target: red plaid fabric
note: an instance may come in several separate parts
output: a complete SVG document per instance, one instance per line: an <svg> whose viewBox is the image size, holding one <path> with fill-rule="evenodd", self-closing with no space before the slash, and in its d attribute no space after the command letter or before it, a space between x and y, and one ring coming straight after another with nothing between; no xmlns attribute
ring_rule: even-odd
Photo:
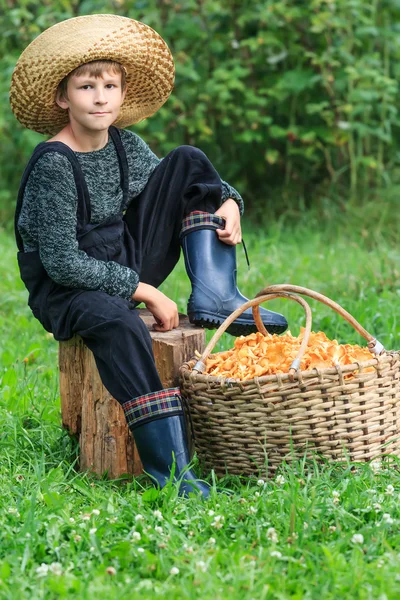
<svg viewBox="0 0 400 600"><path fill-rule="evenodd" d="M218 215L201 211L192 211L182 222L182 227L180 233L180 238L184 237L187 233L200 229L225 229L225 222L224 218Z"/></svg>
<svg viewBox="0 0 400 600"><path fill-rule="evenodd" d="M180 394L180 390L177 386L176 388L170 388L147 394L133 399L123 404L122 405L128 425L131 430L155 418L160 418L175 415L183 414L182 403Z"/></svg>

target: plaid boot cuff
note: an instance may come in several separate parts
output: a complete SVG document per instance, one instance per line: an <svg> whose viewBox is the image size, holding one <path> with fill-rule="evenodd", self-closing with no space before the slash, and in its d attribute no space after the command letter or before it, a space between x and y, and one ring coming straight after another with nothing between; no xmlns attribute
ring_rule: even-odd
<svg viewBox="0 0 400 600"><path fill-rule="evenodd" d="M192 211L182 222L182 227L180 233L180 240L187 234L197 230L204 229L209 229L213 230L225 228L225 219L218 215L211 213L200 211Z"/></svg>
<svg viewBox="0 0 400 600"><path fill-rule="evenodd" d="M180 389L177 387L162 390L134 398L122 404L128 426L132 431L137 427L153 420L166 417L183 414L182 403L180 393Z"/></svg>

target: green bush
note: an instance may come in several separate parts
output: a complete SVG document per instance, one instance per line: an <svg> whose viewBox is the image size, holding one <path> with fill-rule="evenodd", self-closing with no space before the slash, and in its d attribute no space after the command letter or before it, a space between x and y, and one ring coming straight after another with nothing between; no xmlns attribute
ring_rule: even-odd
<svg viewBox="0 0 400 600"><path fill-rule="evenodd" d="M400 46L399 28L400 0L264 0L259 2L215 0L85 0L81 2L58 0L36 4L24 0L16 6L11 1L0 23L0 53L3 57L0 75L1 112L0 125L0 157L4 179L0 189L0 223L10 220L23 167L41 136L23 129L15 120L8 105L8 88L14 64L23 48L44 29L60 20L81 14L111 12L142 20L158 31L170 45L176 64L176 84L172 97L155 116L134 127L161 157L178 144L198 145L207 153L222 176L241 191L250 210L274 215L339 198L341 205L359 206L376 195L378 190L399 181L399 153L397 81Z"/></svg>

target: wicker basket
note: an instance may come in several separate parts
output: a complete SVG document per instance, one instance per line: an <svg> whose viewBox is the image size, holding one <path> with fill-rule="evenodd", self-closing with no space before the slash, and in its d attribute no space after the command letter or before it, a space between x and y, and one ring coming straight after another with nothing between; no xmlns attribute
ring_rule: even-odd
<svg viewBox="0 0 400 600"><path fill-rule="evenodd" d="M400 352L388 352L344 309L328 298L309 289L290 285L274 285L266 288L232 314L215 333L200 359L185 363L180 370L180 386L189 408L197 455L205 468L214 470L218 475L233 474L256 475L265 471L265 464L272 473L281 462L303 457L306 449L312 449L323 458L334 461L367 461L390 454L400 456ZM244 310L251 306L258 330L266 334L259 312L259 303L279 297L295 300L305 308L307 320L303 342L288 374L265 376L246 381L230 380L203 374L206 359L225 330ZM377 356L371 360L350 365L304 371L299 370L300 362L306 347L311 329L311 312L308 305L298 293L318 300L331 307L350 323L368 342L368 348ZM368 366L374 366L374 372L362 372ZM350 373L354 375L350 378L344 378Z"/></svg>

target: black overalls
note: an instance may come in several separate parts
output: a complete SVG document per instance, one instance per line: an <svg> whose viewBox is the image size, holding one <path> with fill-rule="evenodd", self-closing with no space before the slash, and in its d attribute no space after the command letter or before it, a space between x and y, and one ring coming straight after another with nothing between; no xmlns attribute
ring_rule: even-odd
<svg viewBox="0 0 400 600"><path fill-rule="evenodd" d="M123 207L127 206L129 178L127 159L118 129L110 126L109 131L118 156L123 194L123 201L119 213L99 223L91 223L90 199L86 183L78 161L73 151L62 142L42 142L36 147L23 175L18 196L15 218L15 231L18 248L18 260L21 276L29 292L29 304L33 313L47 331L52 332L56 340L66 340L78 334L93 352L102 382L116 400L122 404L133 398L160 390L162 386L155 366L150 335L138 314L135 303L99 290L85 290L59 285L49 277L40 260L39 252L23 252L23 244L17 225L27 180L37 160L46 152L55 151L65 154L72 164L78 197L77 210L77 237L79 248L95 259L106 261L115 261L136 271L141 281L157 287L165 280L178 261L180 252L179 235L182 219L192 211L197 210L213 213L220 207L222 191L221 178L203 152L191 146L181 146L169 153L155 169L142 193L132 200L124 215Z"/></svg>

